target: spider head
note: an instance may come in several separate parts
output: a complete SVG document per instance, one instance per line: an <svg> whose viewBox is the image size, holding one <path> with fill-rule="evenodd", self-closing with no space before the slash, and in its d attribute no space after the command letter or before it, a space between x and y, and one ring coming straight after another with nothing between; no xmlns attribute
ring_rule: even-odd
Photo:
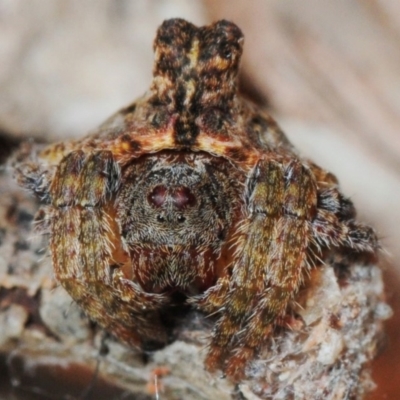
<svg viewBox="0 0 400 400"><path fill-rule="evenodd" d="M149 157L156 161L151 163L144 161L126 173L120 194L117 199L119 217L123 238L130 248L146 246L150 246L154 249L167 247L172 249L176 246L180 248L218 248L224 240L232 221L232 202L227 200L225 194L229 185L227 179L215 175L218 171L208 167L208 159L201 156L190 156L178 158L167 154Z"/></svg>

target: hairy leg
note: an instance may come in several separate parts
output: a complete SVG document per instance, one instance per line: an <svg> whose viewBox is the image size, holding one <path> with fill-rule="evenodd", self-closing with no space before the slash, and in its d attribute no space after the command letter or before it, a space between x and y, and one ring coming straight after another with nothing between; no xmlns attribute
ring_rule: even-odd
<svg viewBox="0 0 400 400"><path fill-rule="evenodd" d="M230 282L222 301L219 296L210 296L211 301L218 299L223 304L221 310L222 315L213 334L212 342L206 362L207 367L211 370L223 366L227 375L236 381L241 378L247 362L254 357L255 352L265 339L278 318L283 316L290 301L298 290L307 265L307 250L311 236L309 222L316 211L317 191L315 182L310 171L297 161L286 163L272 160L262 161L258 165L251 183L252 187L249 199L249 216L243 228L243 233L239 240L238 247L239 251ZM228 357L226 366L220 365Z"/></svg>
<svg viewBox="0 0 400 400"><path fill-rule="evenodd" d="M50 245L56 278L68 292L82 307L90 317L116 336L131 345L153 346L153 342L166 343L167 337L159 322L158 309L162 306L163 300L162 296L145 293L140 287L125 277L122 266L125 261L119 230L114 218L112 200L119 183L119 169L110 152L98 152L87 157L80 151L75 151L66 156L58 167L50 189L51 203L50 234ZM144 344L142 338L146 338Z"/></svg>

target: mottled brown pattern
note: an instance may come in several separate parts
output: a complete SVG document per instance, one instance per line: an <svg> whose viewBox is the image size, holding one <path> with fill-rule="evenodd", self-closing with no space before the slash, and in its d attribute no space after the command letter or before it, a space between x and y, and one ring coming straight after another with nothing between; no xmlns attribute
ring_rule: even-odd
<svg viewBox="0 0 400 400"><path fill-rule="evenodd" d="M243 35L237 26L227 20L199 28L179 18L163 22L154 41L155 57L154 78L149 93L110 118L95 132L81 140L42 148L23 149L16 157L16 175L20 184L38 195L44 204L37 218L38 229L50 235L50 246L56 278L87 314L115 336L130 345L149 350L168 342L168 330L162 319L163 312L179 303L185 303L218 317L205 363L210 372L220 367L231 380L242 379L245 368L277 324L282 322L307 273L322 262L333 245L352 257L374 256L378 246L374 230L355 221L355 211L350 201L341 194L335 177L297 154L273 119L237 95L237 73L243 45Z"/></svg>

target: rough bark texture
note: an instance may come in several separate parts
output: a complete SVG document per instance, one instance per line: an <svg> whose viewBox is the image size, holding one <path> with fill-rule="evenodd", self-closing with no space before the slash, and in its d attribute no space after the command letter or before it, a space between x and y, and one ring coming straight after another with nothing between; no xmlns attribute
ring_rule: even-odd
<svg viewBox="0 0 400 400"><path fill-rule="evenodd" d="M17 132L13 137L34 136L49 140L82 135L112 112L142 93L150 82L152 57L150 49L156 27L165 18L179 16L198 24L207 23L206 10L211 20L223 18L233 19L244 31L246 38L243 81L246 94L263 103L267 97L273 112L295 144L307 155L337 175L346 194L351 195L364 220L379 228L385 248L394 256L385 269L390 303L396 314L389 322L389 349L374 364L374 377L379 387L369 398L397 398L400 394L399 382L395 378L400 367L399 313L400 299L398 292L400 251L398 246L400 217L399 207L400 103L398 95L400 52L397 45L400 32L400 11L395 0L383 2L334 2L309 0L299 3L275 0L246 2L242 0L199 3L180 1L62 1L38 0L28 2L2 0L0 4L0 46L2 57L0 72L0 123L8 131ZM9 398L77 398L88 388L100 357L100 375L87 398L154 398L157 389L161 398L231 398L236 391L236 398L292 398L361 398L371 385L367 366L381 344L382 320L391 314L384 302L379 268L374 265L349 265L338 268L324 267L316 271L298 301L303 307L305 325L277 332L249 373L252 380L234 389L224 379L206 374L202 367L203 349L209 327L200 314L190 314L182 323L175 343L145 360L142 355L125 349L110 339L106 341L110 351L105 356L100 352L102 335L79 312L60 288L54 289L50 264L40 240L31 241L30 223L36 204L13 186L5 174L0 183L0 233L2 241L0 251L1 366L0 376L6 377L0 384L5 399L6 381L16 386ZM14 139L0 142L0 157L11 149Z"/></svg>

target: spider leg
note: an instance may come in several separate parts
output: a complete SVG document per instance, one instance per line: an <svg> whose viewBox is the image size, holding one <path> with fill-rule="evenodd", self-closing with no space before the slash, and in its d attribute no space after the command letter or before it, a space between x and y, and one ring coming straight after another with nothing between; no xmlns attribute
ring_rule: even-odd
<svg viewBox="0 0 400 400"><path fill-rule="evenodd" d="M341 247L352 250L356 253L364 253L375 254L379 247L377 236L372 228L355 221L356 211L350 199L342 195L338 187L338 182L334 175L324 170L320 167L310 162L309 164L317 182L318 190L318 196L317 213L312 223L312 231L317 248Z"/></svg>
<svg viewBox="0 0 400 400"><path fill-rule="evenodd" d="M373 254L378 250L379 246L378 240L374 231L371 227L362 224L355 221L355 209L351 201L343 196L336 186L329 187L319 190L317 213L312 223L312 233L318 247L328 248L332 246L350 249L357 253L369 253Z"/></svg>
<svg viewBox="0 0 400 400"><path fill-rule="evenodd" d="M222 307L224 306L224 302L227 294L229 290L229 276L223 276L217 280L216 284L208 289L208 290L201 295L189 299L188 303L193 305L209 315L220 312Z"/></svg>
<svg viewBox="0 0 400 400"><path fill-rule="evenodd" d="M165 343L167 338L159 323L158 310L163 302L163 297L146 293L137 285L125 277L119 266L125 261L118 227L113 214L113 196L119 185L119 169L110 152L106 151L91 154L87 158L82 151L74 151L64 158L58 167L50 189L51 203L50 234L50 245L56 278L78 304L97 322L107 330L131 345L153 346L156 342ZM145 344L141 338L146 338Z"/></svg>
<svg viewBox="0 0 400 400"><path fill-rule="evenodd" d="M240 252L233 270L229 289L223 301L223 315L216 325L206 363L209 370L221 367L221 362L228 357L224 370L233 381L242 378L245 366L268 335L277 319L283 316L290 301L298 290L307 265L307 249L311 238L309 222L315 213L317 198L317 191L315 181L309 169L305 168L299 161L284 162L272 160L261 160L255 170L249 202L249 214L245 229L238 245Z"/></svg>

